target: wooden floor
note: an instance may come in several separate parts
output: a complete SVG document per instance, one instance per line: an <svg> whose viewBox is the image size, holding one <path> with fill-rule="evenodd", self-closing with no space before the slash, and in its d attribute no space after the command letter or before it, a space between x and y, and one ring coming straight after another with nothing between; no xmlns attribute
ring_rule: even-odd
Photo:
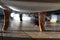
<svg viewBox="0 0 60 40"><path fill-rule="evenodd" d="M37 39L39 40L39 39L42 39L45 38L46 40L48 37L49 39L56 39L56 40L58 39L59 40L60 37L60 31L56 32L56 31L51 31L51 30L55 30L55 29L57 30L60 29L60 27L59 27L60 25L59 24L55 24L55 25L58 25L56 27L53 25L47 23L45 29L46 31L42 32L39 31L39 27L33 24L31 21L31 20L24 20L22 22L16 21L16 20L10 20L10 24L8 30L5 33L0 33L0 36L3 36L3 39L8 40L11 39L11 40L17 40L17 39L20 40L19 38L21 38L23 40L22 38L29 38L29 40L33 40L32 38L34 38L34 40ZM0 31L1 31L1 27L2 27L3 21L2 20L0 24L1 24ZM50 30L50 29L52 29ZM15 39L15 38L17 38ZM49 26L50 25L50 26ZM58 27L58 28L57 27ZM49 30L50 30L50 31Z"/></svg>

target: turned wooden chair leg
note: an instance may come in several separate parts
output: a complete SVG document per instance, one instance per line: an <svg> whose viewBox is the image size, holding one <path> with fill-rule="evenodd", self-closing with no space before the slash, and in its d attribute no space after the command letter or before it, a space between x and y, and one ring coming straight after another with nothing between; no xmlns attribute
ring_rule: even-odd
<svg viewBox="0 0 60 40"><path fill-rule="evenodd" d="M41 33L45 28L44 29L45 22L45 14L47 13L43 12L40 12L38 18L39 16L39 26Z"/></svg>
<svg viewBox="0 0 60 40"><path fill-rule="evenodd" d="M10 15L8 10L4 10L4 25L3 30L7 31L6 30L8 29L9 25L9 15Z"/></svg>

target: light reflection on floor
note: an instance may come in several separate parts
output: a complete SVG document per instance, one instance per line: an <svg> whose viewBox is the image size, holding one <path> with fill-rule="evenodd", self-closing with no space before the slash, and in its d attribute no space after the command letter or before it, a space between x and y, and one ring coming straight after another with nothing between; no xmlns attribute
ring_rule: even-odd
<svg viewBox="0 0 60 40"><path fill-rule="evenodd" d="M21 19L26 20L31 20L31 17L27 16L29 15L23 14L23 18Z"/></svg>
<svg viewBox="0 0 60 40"><path fill-rule="evenodd" d="M8 29L9 30L21 30L32 31L32 30L35 31L39 31L39 27L35 27L35 25L31 23L31 17L27 16L29 15L23 14L23 19L22 17L23 21L21 23L20 20L16 20L17 18L15 16L16 19L12 20L11 19L10 26ZM18 17L20 16L16 16ZM20 19L21 18L19 18L19 19Z"/></svg>

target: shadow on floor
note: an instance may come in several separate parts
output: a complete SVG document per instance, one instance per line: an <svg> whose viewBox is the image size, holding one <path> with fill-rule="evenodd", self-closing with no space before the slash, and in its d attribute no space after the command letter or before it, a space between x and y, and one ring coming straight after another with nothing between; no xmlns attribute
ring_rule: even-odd
<svg viewBox="0 0 60 40"><path fill-rule="evenodd" d="M42 32L60 32L60 30L45 30Z"/></svg>
<svg viewBox="0 0 60 40"><path fill-rule="evenodd" d="M25 38L13 37L4 37L0 36L0 40L60 40L60 38Z"/></svg>
<svg viewBox="0 0 60 40"><path fill-rule="evenodd" d="M31 38L25 38L13 37L3 37L3 40L35 40Z"/></svg>
<svg viewBox="0 0 60 40"><path fill-rule="evenodd" d="M4 37L0 36L0 40L3 40L3 38Z"/></svg>

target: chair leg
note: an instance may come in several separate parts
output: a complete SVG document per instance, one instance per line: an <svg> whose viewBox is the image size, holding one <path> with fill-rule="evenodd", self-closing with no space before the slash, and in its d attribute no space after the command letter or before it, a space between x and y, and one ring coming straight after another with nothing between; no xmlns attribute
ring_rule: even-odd
<svg viewBox="0 0 60 40"><path fill-rule="evenodd" d="M4 26L3 30L7 31L6 30L8 29L9 25L9 15L10 15L8 10L4 10Z"/></svg>
<svg viewBox="0 0 60 40"><path fill-rule="evenodd" d="M45 28L44 29L45 22L45 14L47 13L43 12L40 12L38 18L39 16L39 26L41 33Z"/></svg>

